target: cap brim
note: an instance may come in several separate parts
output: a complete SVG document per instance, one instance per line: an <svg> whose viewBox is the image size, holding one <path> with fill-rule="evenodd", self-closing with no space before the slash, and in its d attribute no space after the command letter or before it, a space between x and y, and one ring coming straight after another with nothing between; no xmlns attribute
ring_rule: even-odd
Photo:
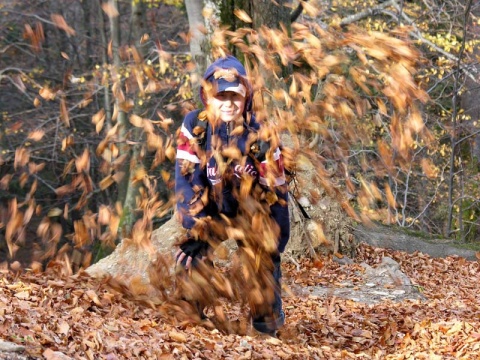
<svg viewBox="0 0 480 360"><path fill-rule="evenodd" d="M246 87L242 84L238 78L231 82L228 81L224 79L221 78L217 80L217 93L224 92L234 92L239 94L244 97L246 96Z"/></svg>

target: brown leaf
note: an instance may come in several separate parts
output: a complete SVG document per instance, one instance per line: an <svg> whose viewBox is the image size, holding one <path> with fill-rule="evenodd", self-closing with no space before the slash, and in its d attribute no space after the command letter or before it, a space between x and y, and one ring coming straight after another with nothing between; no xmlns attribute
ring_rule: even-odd
<svg viewBox="0 0 480 360"><path fill-rule="evenodd" d="M135 114L132 114L129 118L130 123L136 127L143 127L144 120L143 119L143 118Z"/></svg>
<svg viewBox="0 0 480 360"><path fill-rule="evenodd" d="M62 145L61 150L64 151L69 147L73 145L74 144L74 140L73 136L70 135L63 139L62 140Z"/></svg>
<svg viewBox="0 0 480 360"><path fill-rule="evenodd" d="M103 11L106 13L109 18L114 18L119 16L119 13L116 7L112 1L108 1L103 3L102 6Z"/></svg>
<svg viewBox="0 0 480 360"><path fill-rule="evenodd" d="M435 179L438 175L439 171L433 163L431 159L429 158L422 158L421 163L422 169L425 175L430 179Z"/></svg>
<svg viewBox="0 0 480 360"><path fill-rule="evenodd" d="M92 120L92 122L95 126L96 124L96 130L97 134L100 133L100 132L102 128L106 117L105 111L102 107L97 113L93 115Z"/></svg>
<svg viewBox="0 0 480 360"><path fill-rule="evenodd" d="M173 330L168 333L168 334L171 339L177 342L184 343L187 341L187 337L182 333L178 332L174 330Z"/></svg>
<svg viewBox="0 0 480 360"><path fill-rule="evenodd" d="M75 35L75 30L69 26L68 25L65 20L63 16L58 14L52 14L51 17L53 23L58 27L63 30L69 35Z"/></svg>
<svg viewBox="0 0 480 360"><path fill-rule="evenodd" d="M59 324L58 325L58 330L57 328L58 333L62 334L67 335L70 329L70 325L65 321L63 321Z"/></svg>
<svg viewBox="0 0 480 360"><path fill-rule="evenodd" d="M75 163L76 169L78 173L84 172L88 174L90 167L90 157L88 149L84 149L84 150L81 156L75 159Z"/></svg>
<svg viewBox="0 0 480 360"><path fill-rule="evenodd" d="M70 122L69 115L67 107L65 98L62 98L60 102L60 117L64 123L66 127L70 127Z"/></svg>
<svg viewBox="0 0 480 360"><path fill-rule="evenodd" d="M28 139L30 139L34 141L40 141L43 137L45 134L46 133L42 130L36 130L28 134Z"/></svg>
<svg viewBox="0 0 480 360"><path fill-rule="evenodd" d="M28 172L31 174L36 174L43 170L45 168L46 164L47 163L34 164L36 163L30 162L28 164Z"/></svg>
<svg viewBox="0 0 480 360"><path fill-rule="evenodd" d="M234 10L234 15L241 20L246 23L252 23L252 20L250 16L243 10L237 8L237 9Z"/></svg>
<svg viewBox="0 0 480 360"><path fill-rule="evenodd" d="M15 169L17 170L27 165L29 161L30 157L30 153L26 148L22 147L18 147L15 151L14 168Z"/></svg>
<svg viewBox="0 0 480 360"><path fill-rule="evenodd" d="M91 290L87 290L85 293L89 299L93 301L97 306L102 307L104 307L103 306L98 296L95 291Z"/></svg>
<svg viewBox="0 0 480 360"><path fill-rule="evenodd" d="M46 100L53 100L55 99L56 93L51 90L50 88L46 87L42 87L39 91L39 95Z"/></svg>
<svg viewBox="0 0 480 360"><path fill-rule="evenodd" d="M105 190L106 189L115 183L114 179L113 179L112 175L108 175L108 176L104 178L99 182L99 186L101 190Z"/></svg>
<svg viewBox="0 0 480 360"><path fill-rule="evenodd" d="M57 188L55 190L56 195L60 197L67 195L71 193L75 190L70 183Z"/></svg>

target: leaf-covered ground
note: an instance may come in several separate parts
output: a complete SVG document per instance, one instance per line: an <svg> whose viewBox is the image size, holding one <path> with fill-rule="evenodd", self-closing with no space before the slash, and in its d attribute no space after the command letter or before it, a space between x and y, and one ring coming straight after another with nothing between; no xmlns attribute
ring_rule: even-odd
<svg viewBox="0 0 480 360"><path fill-rule="evenodd" d="M54 272L43 274L2 272L0 276L0 339L23 345L29 357L55 359L59 352L76 359L312 359L480 359L480 298L478 294L480 264L459 258L434 259L419 253L411 254L375 249L362 245L356 260L375 266L385 254L400 262L402 269L429 300L393 302L387 300L378 304L364 304L341 298L299 295L293 290L299 286L338 286L343 280L360 281L359 273L363 268L357 264L340 265L325 258L314 262L306 260L297 265L284 263L284 299L287 321L277 338L265 337L248 330L246 316L238 305L225 303L225 311L234 327L234 333L226 334L212 326L211 322L197 325L173 318L174 307L149 307L85 275L60 279Z"/></svg>

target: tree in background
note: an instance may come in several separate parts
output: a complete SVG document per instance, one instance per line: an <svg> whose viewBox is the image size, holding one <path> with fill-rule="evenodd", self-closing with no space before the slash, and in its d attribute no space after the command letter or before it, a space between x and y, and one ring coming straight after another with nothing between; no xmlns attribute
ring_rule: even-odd
<svg viewBox="0 0 480 360"><path fill-rule="evenodd" d="M157 2L133 2L129 4L92 0L50 4L33 2L12 3L2 10L11 16L4 20L6 30L2 35L2 63L9 63L16 55L16 65L2 68L2 209L2 226L10 257L19 249L27 248L24 243L34 240L50 250L42 257L49 260L62 243L71 244L79 251L88 252L102 244L112 245L125 236L138 218L139 208L135 185L145 180L157 183L161 194L156 196L158 203L168 204L168 176L161 177L158 167L173 153L164 149L173 149L168 128L170 121L165 105L186 99L188 88L183 85L181 62L175 63L179 58L185 59L184 42L176 17L182 16L176 8ZM163 23L158 22L159 14L168 14ZM19 101L10 101L9 94L17 97ZM149 121L154 117L158 118L155 124ZM145 176L149 170L153 177ZM25 229L30 231L26 239Z"/></svg>
<svg viewBox="0 0 480 360"><path fill-rule="evenodd" d="M222 1L220 19L231 27L214 33L210 41L213 54L230 51L243 55L255 81L259 104L266 105L270 112L258 115L272 124L271 131L292 133L297 165L316 170L299 191L314 207L326 192L336 199L353 218L377 221L439 233L455 230L460 239L473 232L477 220L476 169L470 167L477 124L465 94L475 96L478 41L478 5L473 2L380 2L334 1L328 6L314 2ZM194 64L187 52L189 38L183 14L159 2L71 1L57 3L11 2L3 10L1 41L1 84L2 123L0 127L2 211L0 230L11 255L33 236L51 246L50 258L61 240L87 253L94 244L112 244L123 238L134 243L143 243L155 226L150 222L169 215L170 161L173 155L172 127L193 105L192 78L184 76L203 61L197 47ZM413 37L424 55L422 65L409 41ZM188 1L188 9L197 4L195 24L200 21L198 2ZM409 99L426 100L425 91L432 100L423 104ZM448 226L449 212L458 215Z"/></svg>

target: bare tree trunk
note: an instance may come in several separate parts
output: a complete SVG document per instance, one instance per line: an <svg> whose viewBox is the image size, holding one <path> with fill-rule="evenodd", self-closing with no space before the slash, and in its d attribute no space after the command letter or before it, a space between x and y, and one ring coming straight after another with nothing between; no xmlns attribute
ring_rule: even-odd
<svg viewBox="0 0 480 360"><path fill-rule="evenodd" d="M480 96L480 46L475 46L471 55L470 54L471 63L469 70L474 75L477 81L467 76L464 86L466 91L462 94L461 101L461 107L464 111L465 115L469 116L472 123L478 122L480 119L480 104L478 100ZM477 1L476 6L472 6L470 15L466 27L466 41L479 39L480 35L480 25L476 21L480 16L480 6ZM477 168L480 168L480 133L477 133L474 139L474 145L473 154L476 161ZM477 131L476 127L472 125L472 131Z"/></svg>
<svg viewBox="0 0 480 360"><path fill-rule="evenodd" d="M461 74L463 66L465 52L467 29L468 24L470 21L470 12L472 4L472 0L467 0L464 15L464 25L463 40L456 66L454 77L454 85L452 101L452 124L451 147L452 151L450 161L450 171L448 183L449 187L448 194L448 203L449 209L447 221L446 236L448 237L452 234L453 218L456 205L460 208L460 215L462 212L462 199L460 198L459 203L456 203L454 191L456 182L455 177L456 168L455 163L455 159L458 154L458 148L463 139L459 139L458 131L457 127L459 110L459 96L462 90L461 84L460 82L462 78ZM462 232L459 236L463 236Z"/></svg>
<svg viewBox="0 0 480 360"><path fill-rule="evenodd" d="M106 65L108 62L108 56L107 52L108 46L108 41L107 39L103 12L101 8L101 0L96 0L97 9L97 13L99 24L98 29L101 41L102 47L101 56L102 64ZM110 130L112 123L111 93L110 92L109 82L102 84L104 91L104 106L106 117L106 131Z"/></svg>
<svg viewBox="0 0 480 360"><path fill-rule="evenodd" d="M254 29L263 26L274 29L274 28L278 28L282 25L286 26L288 30L290 27L290 13L291 9L288 5L290 1L284 0L274 1L268 0L250 0L249 3Z"/></svg>
<svg viewBox="0 0 480 360"><path fill-rule="evenodd" d="M130 155L130 148L127 142L127 138L130 131L131 127L127 117L127 113L123 111L121 105L124 94L122 88L122 82L119 71L123 65L120 54L121 40L121 34L119 16L110 17L110 29L112 40L112 51L114 70L115 74L112 80L112 88L116 88L116 93L113 94L115 98L115 105L118 110L118 115L116 120L118 124L118 140L120 157L124 154ZM125 204L125 199L126 199L129 186L130 176L130 157L128 156L123 166L124 175L119 185L119 189L117 199L118 203ZM124 211L121 225L125 224L125 218L129 218L128 208ZM118 9L118 0L112 0L112 6Z"/></svg>
<svg viewBox="0 0 480 360"><path fill-rule="evenodd" d="M200 85L201 76L205 71L207 67L207 55L205 50L208 48L207 43L207 38L203 30L205 27L205 19L203 15L204 1L202 0L185 0L185 4L187 12L191 37L190 42L190 50L192 58L196 64L196 68L192 71L191 75L193 92L195 101L199 101L198 89Z"/></svg>
<svg viewBox="0 0 480 360"><path fill-rule="evenodd" d="M141 154L143 145L143 130L131 127L129 137L134 140L134 145L129 146L129 161L126 163L129 168L128 175L124 178L127 182L124 186L126 187L125 196L122 200L123 204L123 216L122 227L124 234L129 234L136 219L135 209L136 207L136 198L139 193L140 183L134 180L137 170L145 166L143 163L144 159ZM141 43L141 39L144 33L146 25L146 19L145 15L146 4L142 1L132 0L131 5L132 9L131 30L133 37L132 41L143 61L146 55L146 45ZM142 110L137 101L134 108L134 113L141 114Z"/></svg>
<svg viewBox="0 0 480 360"><path fill-rule="evenodd" d="M85 61L84 65L88 70L92 64L92 60L90 57L91 54L93 54L92 45L92 33L91 29L93 29L92 22L93 13L97 6L97 2L92 0L83 0L81 4L83 12L83 19L84 17L83 23L85 34Z"/></svg>

